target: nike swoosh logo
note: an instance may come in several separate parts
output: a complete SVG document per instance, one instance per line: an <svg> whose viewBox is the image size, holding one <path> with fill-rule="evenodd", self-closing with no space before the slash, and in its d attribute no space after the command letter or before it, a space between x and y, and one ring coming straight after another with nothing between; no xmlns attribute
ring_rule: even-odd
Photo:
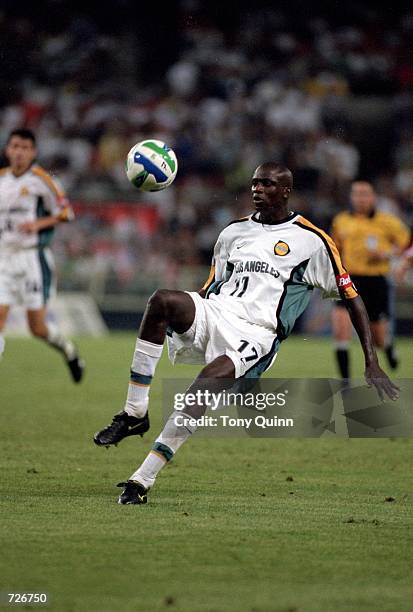
<svg viewBox="0 0 413 612"><path fill-rule="evenodd" d="M236 246L236 249L239 249L246 245L246 242L244 242Z"/></svg>
<svg viewBox="0 0 413 612"><path fill-rule="evenodd" d="M129 426L129 430L134 430L134 429L142 426L142 423L140 423L133 425Z"/></svg>

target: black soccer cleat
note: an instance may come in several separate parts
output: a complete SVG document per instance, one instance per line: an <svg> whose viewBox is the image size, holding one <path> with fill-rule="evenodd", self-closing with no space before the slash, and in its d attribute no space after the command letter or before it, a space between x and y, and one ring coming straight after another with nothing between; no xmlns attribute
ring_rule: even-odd
<svg viewBox="0 0 413 612"><path fill-rule="evenodd" d="M144 436L142 435L149 430L150 424L148 413L143 417L139 418L128 415L125 411L122 411L113 417L112 423L94 435L94 441L97 445L102 446L116 445L119 442L126 437L134 435Z"/></svg>
<svg viewBox="0 0 413 612"><path fill-rule="evenodd" d="M79 383L82 379L84 372L85 366L85 362L77 355L72 359L67 359L66 362L71 374L72 378L75 383Z"/></svg>
<svg viewBox="0 0 413 612"><path fill-rule="evenodd" d="M139 483L134 481L129 480L125 482L118 483L117 487L125 487L118 499L118 504L126 505L129 504L147 504L147 494L148 490Z"/></svg>

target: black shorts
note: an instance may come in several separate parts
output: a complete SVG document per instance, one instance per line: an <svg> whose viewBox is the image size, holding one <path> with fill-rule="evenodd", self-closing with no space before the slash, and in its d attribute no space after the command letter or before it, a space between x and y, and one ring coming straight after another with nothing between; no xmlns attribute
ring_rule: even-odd
<svg viewBox="0 0 413 612"><path fill-rule="evenodd" d="M369 318L371 322L376 322L383 318L390 318L389 287L387 279L383 276L366 276L350 275L357 291L362 298L366 308ZM345 301L341 300L335 303L337 306L346 308Z"/></svg>

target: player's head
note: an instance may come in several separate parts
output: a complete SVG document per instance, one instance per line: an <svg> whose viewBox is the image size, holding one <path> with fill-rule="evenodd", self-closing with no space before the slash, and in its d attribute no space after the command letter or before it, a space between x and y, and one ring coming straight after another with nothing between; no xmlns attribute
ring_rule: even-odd
<svg viewBox="0 0 413 612"><path fill-rule="evenodd" d="M27 129L16 129L10 133L6 144L5 153L13 171L20 173L25 171L33 162L37 154L35 137L32 131Z"/></svg>
<svg viewBox="0 0 413 612"><path fill-rule="evenodd" d="M358 180L353 182L351 185L350 194L350 200L353 210L359 214L368 215L374 210L376 202L376 193L372 184L367 181Z"/></svg>
<svg viewBox="0 0 413 612"><path fill-rule="evenodd" d="M293 187L293 179L291 171L286 167L275 162L266 162L256 168L252 178L251 190L254 204L257 211L267 210L273 208L285 207Z"/></svg>

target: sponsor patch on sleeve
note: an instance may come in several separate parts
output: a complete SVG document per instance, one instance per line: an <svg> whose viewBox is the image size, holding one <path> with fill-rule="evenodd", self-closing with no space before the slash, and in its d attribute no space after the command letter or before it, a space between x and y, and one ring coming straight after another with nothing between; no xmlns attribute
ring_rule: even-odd
<svg viewBox="0 0 413 612"><path fill-rule="evenodd" d="M336 281L338 289L342 296L349 299L357 297L358 293L356 288L354 284L351 279L350 275L347 272L336 276Z"/></svg>
<svg viewBox="0 0 413 612"><path fill-rule="evenodd" d="M336 282L339 289L344 289L352 285L352 281L349 274L348 273L344 273L336 276Z"/></svg>

